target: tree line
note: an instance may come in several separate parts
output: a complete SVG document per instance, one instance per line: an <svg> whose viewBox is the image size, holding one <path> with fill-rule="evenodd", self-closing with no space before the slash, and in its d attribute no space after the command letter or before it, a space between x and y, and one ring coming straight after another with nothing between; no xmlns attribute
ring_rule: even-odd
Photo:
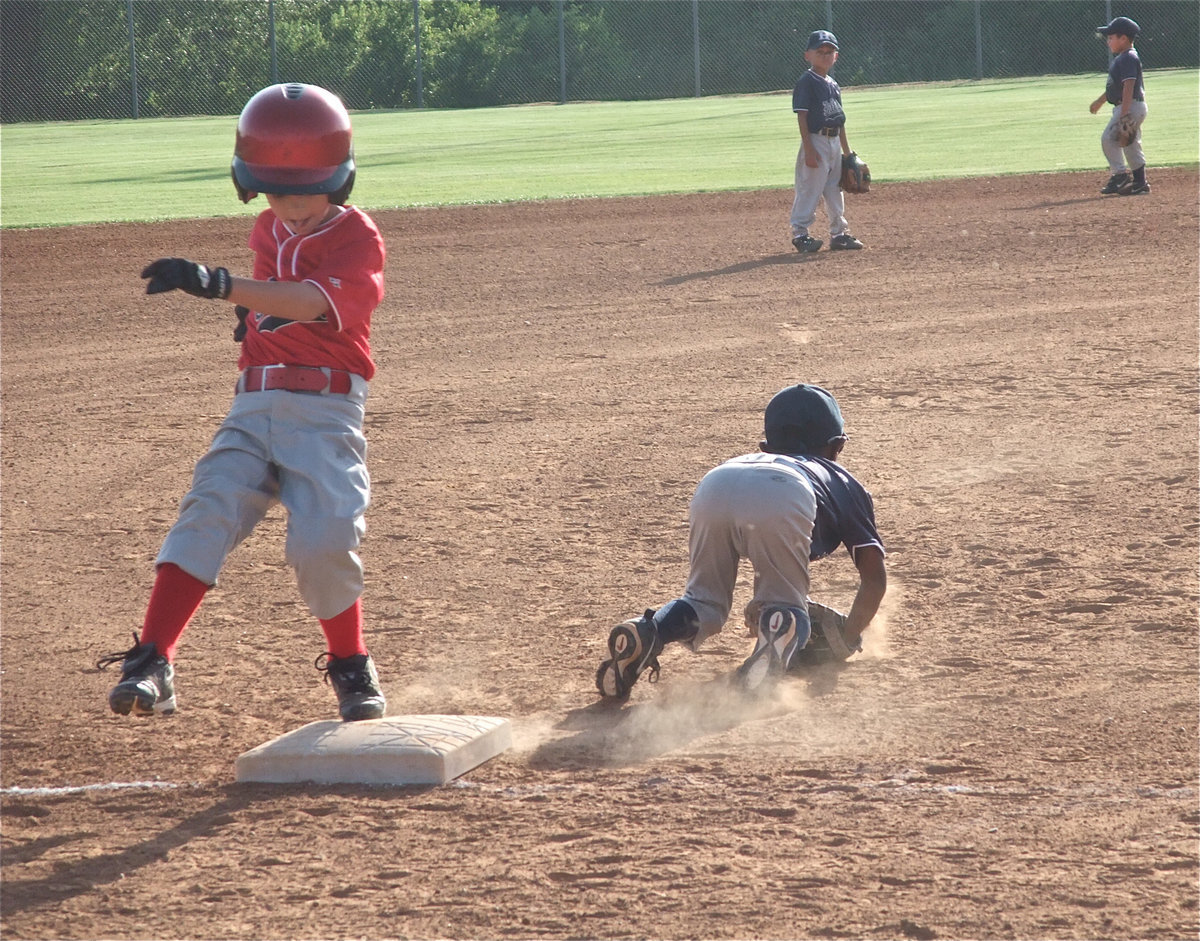
<svg viewBox="0 0 1200 941"><path fill-rule="evenodd" d="M1014 3L995 0L493 0L5 0L0 5L0 118L3 122L237 113L252 92L274 81L309 81L335 90L351 109L462 108L535 102L645 99L760 92L790 88L805 67L802 45L811 28L833 28L842 43L842 58L834 73L843 86L1102 71L1107 67L1106 51L1091 33L1107 12L1104 0L1058 0L1052 3ZM1131 0L1120 9L1144 25L1138 46L1148 67L1197 66L1199 4L1174 0Z"/></svg>

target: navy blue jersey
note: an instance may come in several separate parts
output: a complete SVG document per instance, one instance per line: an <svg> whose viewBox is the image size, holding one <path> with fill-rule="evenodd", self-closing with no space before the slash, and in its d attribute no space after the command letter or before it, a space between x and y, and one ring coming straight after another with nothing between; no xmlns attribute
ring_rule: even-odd
<svg viewBox="0 0 1200 941"><path fill-rule="evenodd" d="M793 112L807 112L806 121L809 131L815 134L824 128L835 129L842 127L847 120L842 105L840 86L829 76L822 77L810 69L801 76L793 91Z"/></svg>
<svg viewBox="0 0 1200 941"><path fill-rule="evenodd" d="M789 459L808 477L816 496L817 509L809 559L817 560L830 554L843 543L854 557L859 548L872 545L885 549L876 527L872 496L844 467L835 462L810 455L788 455Z"/></svg>
<svg viewBox="0 0 1200 941"><path fill-rule="evenodd" d="M1106 99L1109 104L1118 105L1122 103L1124 82L1129 79L1135 79L1133 99L1137 101L1144 101L1144 86L1142 65L1136 49L1132 48L1115 57L1110 66L1106 86Z"/></svg>

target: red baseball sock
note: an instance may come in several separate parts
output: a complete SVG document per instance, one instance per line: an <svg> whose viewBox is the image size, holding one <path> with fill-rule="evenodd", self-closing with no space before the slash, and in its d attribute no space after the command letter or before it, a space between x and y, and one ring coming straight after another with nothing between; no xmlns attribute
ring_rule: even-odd
<svg viewBox="0 0 1200 941"><path fill-rule="evenodd" d="M327 639L328 651L331 656L341 658L367 653L362 631L363 623L361 597L346 610L332 618L319 620Z"/></svg>
<svg viewBox="0 0 1200 941"><path fill-rule="evenodd" d="M173 563L165 563L158 567L146 613L140 639L142 643L155 643L158 653L173 662L176 645L180 636L199 607L210 586L190 575Z"/></svg>

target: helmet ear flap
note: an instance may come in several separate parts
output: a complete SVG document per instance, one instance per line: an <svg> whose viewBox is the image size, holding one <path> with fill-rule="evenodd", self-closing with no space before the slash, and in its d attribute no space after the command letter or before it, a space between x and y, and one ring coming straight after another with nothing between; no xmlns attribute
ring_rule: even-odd
<svg viewBox="0 0 1200 941"><path fill-rule="evenodd" d="M237 177L235 169L231 166L231 176L236 191L239 198L243 203L247 203L257 196L257 192L249 190L242 186Z"/></svg>
<svg viewBox="0 0 1200 941"><path fill-rule="evenodd" d="M356 171L355 169L351 169L345 182L337 191L333 192L328 195L329 202L336 205L345 205L348 199L354 184Z"/></svg>

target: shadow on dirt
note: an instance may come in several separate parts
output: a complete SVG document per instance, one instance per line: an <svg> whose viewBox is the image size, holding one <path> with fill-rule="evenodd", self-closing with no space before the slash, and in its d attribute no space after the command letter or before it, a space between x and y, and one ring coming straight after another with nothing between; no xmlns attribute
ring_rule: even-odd
<svg viewBox="0 0 1200 941"><path fill-rule="evenodd" d="M654 283L655 287L673 286L693 281L754 270L762 267L786 264L803 264L812 262L818 257L814 254L801 254L793 252L760 257L753 260L742 262L722 268L690 273L662 280Z"/></svg>
<svg viewBox="0 0 1200 941"><path fill-rule="evenodd" d="M1103 201L1106 197L1099 195L1056 201L1050 201L1023 206L1012 207L1011 211L1019 211L1040 210L1085 204Z"/></svg>
<svg viewBox="0 0 1200 941"><path fill-rule="evenodd" d="M59 847L97 842L111 845L127 839L127 835L114 831L108 839L98 830L77 831L4 849L6 875L2 910L6 920L21 912L57 908L74 897L89 895L170 857L173 852L196 841L219 837L256 805L266 802L269 806L283 795L311 796L314 803L303 811L318 817L335 812L339 804L329 804L328 797L382 799L408 801L435 790L434 784L383 788L364 785L322 785L302 783L290 784L235 783L218 788L210 805L120 849L86 855L71 862L56 864L53 874L23 881L13 869ZM170 802L178 797L156 797L153 802L132 804L127 796L116 796L97 805L101 811L119 820L134 812L150 822L173 812ZM22 811L8 803L4 808L5 816ZM39 810L52 808L52 803L43 801L33 806Z"/></svg>
<svg viewBox="0 0 1200 941"><path fill-rule="evenodd" d="M199 838L214 836L231 822L231 815L243 810L256 800L254 792L239 788L226 788L224 797L203 810L180 820L173 826L116 852L88 855L69 864L57 867L52 875L28 881L13 880L6 885L3 909L6 918L26 910L57 906L69 899L94 892L97 888L118 882L130 874L167 858L170 852ZM129 801L123 798L112 802L112 813L115 818L128 811ZM86 842L97 837L97 833L76 833L68 835L67 842ZM13 851L6 850L7 857L23 850L28 859L31 852L40 853L46 848L27 846Z"/></svg>

